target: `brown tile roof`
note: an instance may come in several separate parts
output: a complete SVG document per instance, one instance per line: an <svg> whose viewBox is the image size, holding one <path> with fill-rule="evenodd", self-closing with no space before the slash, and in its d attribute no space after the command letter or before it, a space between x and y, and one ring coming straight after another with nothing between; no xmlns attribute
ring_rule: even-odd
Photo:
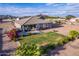
<svg viewBox="0 0 79 59"><path fill-rule="evenodd" d="M27 18L26 18L19 20L15 20L15 23L17 23L21 25L22 25L30 19L31 17Z"/></svg>
<svg viewBox="0 0 79 59"><path fill-rule="evenodd" d="M26 19L16 20L15 22L21 25L29 25L42 23L50 23L50 22L43 19L40 19L40 17L34 16L33 17L25 18Z"/></svg>
<svg viewBox="0 0 79 59"><path fill-rule="evenodd" d="M40 17L33 17L26 22L23 24L26 25L36 24L45 23L50 23L50 22L43 19L40 19Z"/></svg>

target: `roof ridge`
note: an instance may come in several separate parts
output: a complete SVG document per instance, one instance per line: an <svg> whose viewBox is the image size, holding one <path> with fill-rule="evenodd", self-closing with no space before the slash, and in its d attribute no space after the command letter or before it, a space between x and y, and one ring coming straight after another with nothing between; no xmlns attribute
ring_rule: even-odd
<svg viewBox="0 0 79 59"><path fill-rule="evenodd" d="M23 25L27 22L33 18L33 16L31 16Z"/></svg>

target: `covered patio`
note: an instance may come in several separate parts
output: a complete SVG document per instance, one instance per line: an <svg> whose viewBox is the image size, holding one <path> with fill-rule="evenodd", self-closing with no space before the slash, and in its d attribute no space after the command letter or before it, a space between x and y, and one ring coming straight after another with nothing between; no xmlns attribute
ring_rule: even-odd
<svg viewBox="0 0 79 59"><path fill-rule="evenodd" d="M52 23L37 23L39 24L35 24L23 25L22 28L24 31L30 31L41 30L45 29L52 28Z"/></svg>

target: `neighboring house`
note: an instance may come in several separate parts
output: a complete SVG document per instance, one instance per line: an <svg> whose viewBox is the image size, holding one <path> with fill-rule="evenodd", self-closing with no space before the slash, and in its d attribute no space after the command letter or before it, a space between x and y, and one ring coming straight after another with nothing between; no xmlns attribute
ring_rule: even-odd
<svg viewBox="0 0 79 59"><path fill-rule="evenodd" d="M52 22L55 23L59 23L64 24L66 20L64 19L66 18L58 18L56 19L52 19Z"/></svg>
<svg viewBox="0 0 79 59"><path fill-rule="evenodd" d="M61 19L63 18L60 18L56 19L52 19L55 21L61 21L65 20L65 18Z"/></svg>
<svg viewBox="0 0 79 59"><path fill-rule="evenodd" d="M70 21L71 23L75 23L74 24L79 22L79 18L71 18Z"/></svg>
<svg viewBox="0 0 79 59"><path fill-rule="evenodd" d="M79 18L72 18L68 20L65 22L68 24L75 24L79 22Z"/></svg>
<svg viewBox="0 0 79 59"><path fill-rule="evenodd" d="M77 19L73 18L68 21L72 22L76 22L76 20Z"/></svg>
<svg viewBox="0 0 79 59"><path fill-rule="evenodd" d="M4 19L1 21L6 22L12 22L12 20L10 19Z"/></svg>
<svg viewBox="0 0 79 59"><path fill-rule="evenodd" d="M40 17L34 16L32 17L26 18L18 20L15 21L14 24L18 30L19 29L28 31L35 30L39 30L48 28L52 28L52 23L48 21L46 21L46 20L41 18L41 15Z"/></svg>
<svg viewBox="0 0 79 59"><path fill-rule="evenodd" d="M79 18L72 18L71 17L70 22L77 22L79 19Z"/></svg>

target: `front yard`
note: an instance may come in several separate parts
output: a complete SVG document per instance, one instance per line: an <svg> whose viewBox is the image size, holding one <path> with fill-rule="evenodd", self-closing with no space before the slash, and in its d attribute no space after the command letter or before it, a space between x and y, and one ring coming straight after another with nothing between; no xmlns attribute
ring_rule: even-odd
<svg viewBox="0 0 79 59"><path fill-rule="evenodd" d="M32 43L40 45L43 45L51 43L56 44L61 40L62 42L64 40L65 36L54 32L47 32L49 33L45 33L34 35L23 37L18 38L20 39L20 41L21 45L25 43L28 44Z"/></svg>
<svg viewBox="0 0 79 59"><path fill-rule="evenodd" d="M38 55L42 55L48 53L49 50L53 48L53 49L58 46L60 46L69 41L69 38L63 35L53 32L49 32L47 33L43 33L35 35L32 35L24 37L19 37L20 41L19 39L21 46L16 50L16 52L17 50L16 55L32 55L30 56ZM35 49L35 44L37 47L39 47L40 45L41 49L38 50L37 48ZM29 46L31 45L31 47L30 48L26 45L30 45ZM39 53L41 54L34 54L36 53L40 52ZM39 51L42 50L42 53ZM30 44L34 44L34 45L33 45ZM44 48L43 49L43 47L44 47ZM29 52L28 53L28 51L29 51ZM37 52L34 52L35 51Z"/></svg>

